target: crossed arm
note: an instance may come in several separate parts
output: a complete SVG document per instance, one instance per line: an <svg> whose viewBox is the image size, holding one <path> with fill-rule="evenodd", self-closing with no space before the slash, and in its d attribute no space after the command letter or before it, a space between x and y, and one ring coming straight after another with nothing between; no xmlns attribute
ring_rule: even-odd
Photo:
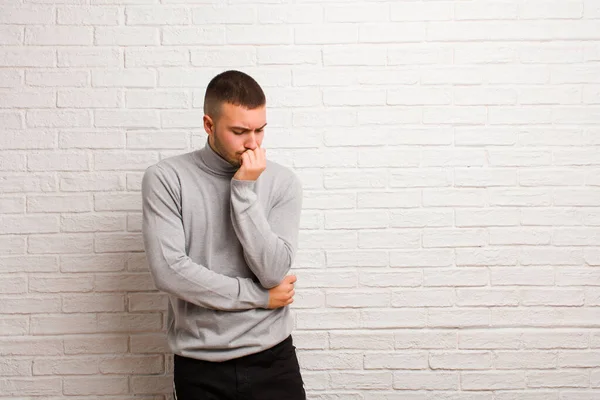
<svg viewBox="0 0 600 400"><path fill-rule="evenodd" d="M164 171L158 165L147 168L142 181L143 229L143 238L150 270L158 289L200 306L218 310L234 311L258 308L277 308L291 303L293 294L293 286L290 278L283 282L284 276L271 287L262 286L249 278L229 277L215 272L203 265L194 262L185 252L185 240L181 212L178 207L180 191L169 184ZM281 267L277 273L281 273Z"/></svg>

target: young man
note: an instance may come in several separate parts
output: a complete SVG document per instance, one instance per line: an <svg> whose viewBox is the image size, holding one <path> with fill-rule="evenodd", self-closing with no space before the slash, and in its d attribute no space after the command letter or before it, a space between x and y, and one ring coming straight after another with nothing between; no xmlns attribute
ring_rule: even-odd
<svg viewBox="0 0 600 400"><path fill-rule="evenodd" d="M288 305L293 301L295 276L287 276L296 253L302 197L300 180L288 169L267 159L262 144L266 122L265 96L259 84L251 77L239 71L226 71L213 78L207 87L204 105L204 127L208 135L207 143L202 149L162 160L145 171L142 182L143 210L143 237L150 270L158 289L169 294L167 327L169 347L174 354L174 394L177 400L283 400L306 399L291 332L293 324Z"/></svg>

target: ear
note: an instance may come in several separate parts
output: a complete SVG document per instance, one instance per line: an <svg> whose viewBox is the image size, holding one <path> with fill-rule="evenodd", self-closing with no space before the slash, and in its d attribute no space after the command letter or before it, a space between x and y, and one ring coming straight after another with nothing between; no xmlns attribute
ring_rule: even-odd
<svg viewBox="0 0 600 400"><path fill-rule="evenodd" d="M215 128L214 122L210 116L206 115L204 115L203 120L203 124L205 131L208 135L211 135L213 132Z"/></svg>

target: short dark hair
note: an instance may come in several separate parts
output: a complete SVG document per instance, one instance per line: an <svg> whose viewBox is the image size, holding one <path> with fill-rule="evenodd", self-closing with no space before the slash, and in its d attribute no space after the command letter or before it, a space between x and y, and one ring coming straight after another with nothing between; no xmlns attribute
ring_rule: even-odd
<svg viewBox="0 0 600 400"><path fill-rule="evenodd" d="M257 81L247 74L236 70L229 70L216 75L209 83L206 90L204 102L204 113L214 118L218 116L220 109L222 103L229 103L250 109L254 109L265 105L266 101L265 94Z"/></svg>

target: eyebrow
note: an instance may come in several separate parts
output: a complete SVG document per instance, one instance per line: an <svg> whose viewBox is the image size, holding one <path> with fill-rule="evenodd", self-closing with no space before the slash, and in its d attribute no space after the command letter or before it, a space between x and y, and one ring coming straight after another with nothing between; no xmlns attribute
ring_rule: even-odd
<svg viewBox="0 0 600 400"><path fill-rule="evenodd" d="M239 130L244 131L249 131L250 129L246 127L234 126L232 126L231 129ZM262 127L261 127L256 130L260 130L264 128L267 124L266 122Z"/></svg>

